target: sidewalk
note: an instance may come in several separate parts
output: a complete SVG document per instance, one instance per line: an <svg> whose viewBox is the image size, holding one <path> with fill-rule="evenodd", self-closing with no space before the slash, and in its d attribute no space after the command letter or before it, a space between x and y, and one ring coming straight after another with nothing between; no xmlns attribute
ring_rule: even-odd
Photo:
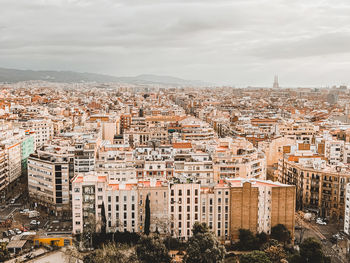
<svg viewBox="0 0 350 263"><path fill-rule="evenodd" d="M4 262L9 263L21 262L27 260L29 260L25 257L30 254L33 256L31 257L36 257L44 254L48 252L47 250L43 248L40 248L36 250L25 254L10 260Z"/></svg>

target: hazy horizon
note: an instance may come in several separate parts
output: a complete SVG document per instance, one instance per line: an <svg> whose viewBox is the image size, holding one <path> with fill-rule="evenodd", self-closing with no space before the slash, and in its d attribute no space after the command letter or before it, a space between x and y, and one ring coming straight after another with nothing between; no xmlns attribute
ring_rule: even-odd
<svg viewBox="0 0 350 263"><path fill-rule="evenodd" d="M277 1L240 0L236 1L220 0L216 1L180 0L156 0L151 3L140 0L119 1L105 0L96 1L88 0L43 0L21 1L0 0L0 67L18 69L71 71L97 73L115 76L135 76L143 74L151 74L176 77L184 79L239 86L272 86L273 76L278 74L281 87L314 86L329 86L349 83L348 71L350 67L350 29L348 29L350 5L349 1L337 1L336 5L330 1Z"/></svg>

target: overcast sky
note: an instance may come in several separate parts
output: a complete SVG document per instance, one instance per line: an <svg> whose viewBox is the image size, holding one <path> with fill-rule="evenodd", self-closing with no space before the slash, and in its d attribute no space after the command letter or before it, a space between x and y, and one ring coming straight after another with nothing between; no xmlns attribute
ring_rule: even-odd
<svg viewBox="0 0 350 263"><path fill-rule="evenodd" d="M240 86L253 85L272 85L274 75L278 73L281 86L293 86L346 84L350 83L350 1L346 0L230 0L61 0L0 0L0 67L28 69L74 70L72 71L104 73L119 76L129 76L141 74L151 74L170 75L188 79L194 79Z"/></svg>

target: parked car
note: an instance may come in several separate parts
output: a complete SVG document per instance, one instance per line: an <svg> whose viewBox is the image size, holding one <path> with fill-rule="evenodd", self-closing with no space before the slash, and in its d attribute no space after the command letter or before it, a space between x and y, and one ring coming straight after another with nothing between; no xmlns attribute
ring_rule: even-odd
<svg viewBox="0 0 350 263"><path fill-rule="evenodd" d="M24 209L20 211L21 214L25 214L29 212L31 210L27 209Z"/></svg>
<svg viewBox="0 0 350 263"><path fill-rule="evenodd" d="M15 204L16 200L17 199L11 199L10 202L10 204Z"/></svg>
<svg viewBox="0 0 350 263"><path fill-rule="evenodd" d="M15 227L14 232L18 235L22 233L22 231L20 229L16 228Z"/></svg>
<svg viewBox="0 0 350 263"><path fill-rule="evenodd" d="M12 230L8 230L8 233L13 236L16 235L14 231Z"/></svg>
<svg viewBox="0 0 350 263"><path fill-rule="evenodd" d="M328 224L321 219L322 218L317 218L316 223L320 225L326 225Z"/></svg>
<svg viewBox="0 0 350 263"><path fill-rule="evenodd" d="M8 231L4 231L3 233L3 237L8 237L10 235Z"/></svg>
<svg viewBox="0 0 350 263"><path fill-rule="evenodd" d="M40 221L35 220L31 220L30 225L40 225Z"/></svg>

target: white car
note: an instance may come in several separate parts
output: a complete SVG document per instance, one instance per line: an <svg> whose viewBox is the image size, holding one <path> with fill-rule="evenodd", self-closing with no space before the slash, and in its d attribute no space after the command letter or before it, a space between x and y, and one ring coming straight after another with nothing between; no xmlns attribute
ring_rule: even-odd
<svg viewBox="0 0 350 263"><path fill-rule="evenodd" d="M316 221L317 224L322 225L327 225L327 223L323 221L321 220L323 219L318 218Z"/></svg>
<svg viewBox="0 0 350 263"><path fill-rule="evenodd" d="M40 221L35 220L31 220L30 224L33 225L40 225Z"/></svg>
<svg viewBox="0 0 350 263"><path fill-rule="evenodd" d="M17 228L16 227L13 231L18 235L22 233L22 231Z"/></svg>

